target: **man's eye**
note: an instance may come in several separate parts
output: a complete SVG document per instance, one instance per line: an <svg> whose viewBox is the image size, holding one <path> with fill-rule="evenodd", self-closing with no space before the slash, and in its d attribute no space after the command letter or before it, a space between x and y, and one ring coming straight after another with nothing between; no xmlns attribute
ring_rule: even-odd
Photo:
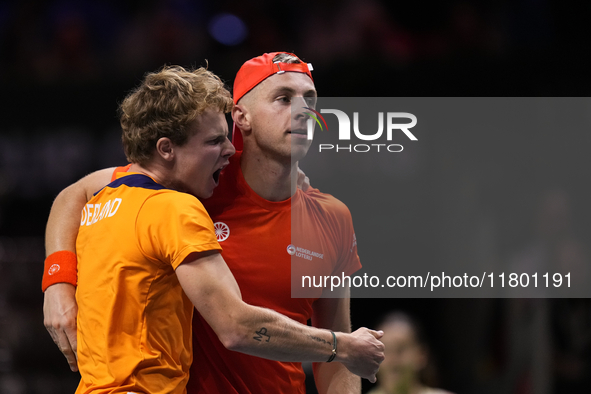
<svg viewBox="0 0 591 394"><path fill-rule="evenodd" d="M282 96L278 98L280 102L281 101L286 103L290 103L291 102L291 98L286 96Z"/></svg>
<svg viewBox="0 0 591 394"><path fill-rule="evenodd" d="M316 97L304 97L304 99L309 108L315 108L317 99Z"/></svg>

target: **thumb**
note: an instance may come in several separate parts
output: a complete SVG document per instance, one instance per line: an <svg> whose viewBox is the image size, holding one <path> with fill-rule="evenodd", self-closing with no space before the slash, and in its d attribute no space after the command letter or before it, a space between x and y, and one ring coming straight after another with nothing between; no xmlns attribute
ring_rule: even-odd
<svg viewBox="0 0 591 394"><path fill-rule="evenodd" d="M369 329L368 331L377 339L381 339L384 334L385 333L381 330L377 331Z"/></svg>
<svg viewBox="0 0 591 394"><path fill-rule="evenodd" d="M308 177L306 176L305 176L302 187L302 191L306 192L309 188L310 190L310 181Z"/></svg>

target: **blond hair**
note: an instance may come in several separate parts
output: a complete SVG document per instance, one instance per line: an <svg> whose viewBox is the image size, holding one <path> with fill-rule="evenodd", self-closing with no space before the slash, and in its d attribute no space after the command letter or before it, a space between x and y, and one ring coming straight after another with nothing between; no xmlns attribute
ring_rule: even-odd
<svg viewBox="0 0 591 394"><path fill-rule="evenodd" d="M230 111L233 104L231 96L219 77L204 68L187 70L180 66L165 66L160 71L147 74L139 87L133 90L124 100L120 106L120 121L122 129L122 141L127 159L132 163L145 164L152 156L157 142L160 138L167 137L175 144L180 146L186 143L190 137L187 126L207 109L215 109L225 113Z"/></svg>

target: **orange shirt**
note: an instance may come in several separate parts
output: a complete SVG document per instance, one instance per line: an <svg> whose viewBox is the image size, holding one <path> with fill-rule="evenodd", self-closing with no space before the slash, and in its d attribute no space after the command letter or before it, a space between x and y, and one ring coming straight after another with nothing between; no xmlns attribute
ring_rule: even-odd
<svg viewBox="0 0 591 394"><path fill-rule="evenodd" d="M299 189L291 199L280 202L273 202L263 199L250 188L244 179L240 166L240 152L230 158L230 164L224 171L213 196L203 202L213 220L218 240L224 249L222 255L239 285L243 300L247 303L272 309L304 324L311 318L314 303L320 295L321 289L315 288L304 298L291 298L292 264L299 270L304 267L304 275L350 275L361 267L358 256L351 216L346 206L336 199L315 189L305 193ZM227 394L270 394L305 393L305 374L300 363L274 361L226 350L211 328L199 314L194 315L194 360L191 370L191 378L187 387L188 393Z"/></svg>
<svg viewBox="0 0 591 394"><path fill-rule="evenodd" d="M77 242L78 274L77 302L79 306L78 317L78 363L82 379L76 393L184 393L192 358L191 325L193 306L182 290L174 271L190 253L221 249L215 237L212 221L200 202L193 196L167 189L143 174L121 174L122 176L97 193L84 208Z"/></svg>
<svg viewBox="0 0 591 394"><path fill-rule="evenodd" d="M220 184L214 191L214 196L202 202L213 220L217 239L224 248L222 255L239 285L243 300L249 304L273 309L305 325L311 317L314 303L320 295L322 288L306 289L306 298L292 298L292 279L298 293L301 289L301 275L350 275L361 268L351 215L347 207L334 197L314 189L305 193L300 190L290 199L278 203L263 199L250 188L244 179L240 166L241 151L230 158L230 165L221 173ZM274 361L227 350L207 322L196 312L193 321L194 358L187 390L188 394L305 394L305 374L300 363ZM114 172L127 171L129 167L120 167ZM292 263L296 274L292 276Z"/></svg>

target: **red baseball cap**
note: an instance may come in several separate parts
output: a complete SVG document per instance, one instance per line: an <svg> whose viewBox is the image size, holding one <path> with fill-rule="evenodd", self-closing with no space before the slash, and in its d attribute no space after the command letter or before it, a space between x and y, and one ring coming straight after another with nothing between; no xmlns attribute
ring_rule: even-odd
<svg viewBox="0 0 591 394"><path fill-rule="evenodd" d="M303 62L294 54L286 52L272 52L251 59L244 63L237 73L234 83L233 90L233 100L235 105L246 94L264 80L272 75L279 74L286 72L298 72L306 74L313 80L311 73L313 69L311 64ZM232 135L232 141L237 151L243 150L243 141L241 133L238 127L234 123ZM279 54L287 54L293 56L302 62L300 63L293 63L273 62L273 58Z"/></svg>

